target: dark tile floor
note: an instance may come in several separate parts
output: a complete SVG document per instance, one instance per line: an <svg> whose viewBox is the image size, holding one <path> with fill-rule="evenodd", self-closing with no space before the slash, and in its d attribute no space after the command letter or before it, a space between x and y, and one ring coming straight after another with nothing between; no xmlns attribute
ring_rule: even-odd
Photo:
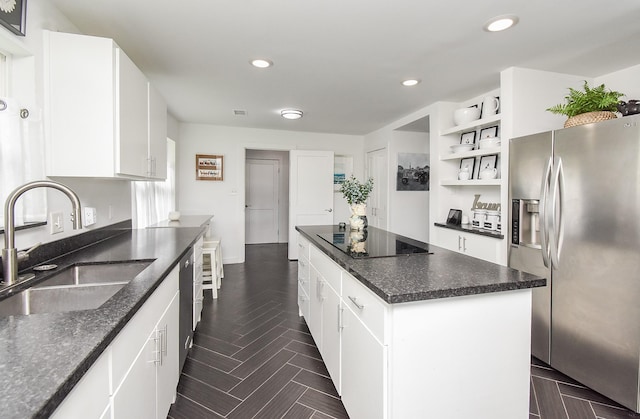
<svg viewBox="0 0 640 419"><path fill-rule="evenodd" d="M640 414L636 414L557 371L533 357L531 369L530 414L530 419L538 418L543 419L627 419L633 418L640 419Z"/></svg>
<svg viewBox="0 0 640 419"><path fill-rule="evenodd" d="M210 294L206 295L202 321L196 330L194 346L190 352L180 379L177 400L169 412L169 417L175 419L222 418L280 418L305 419L348 418L305 324L298 315L297 302L297 263L287 261L287 245L251 245L246 247L246 264L225 265L225 276L218 300L212 300ZM635 414L552 369L534 358L532 363L530 419L603 419L640 418Z"/></svg>
<svg viewBox="0 0 640 419"><path fill-rule="evenodd" d="M194 345L190 352L179 382L177 399L168 416L175 419L219 418L315 418L348 418L304 321L298 316L297 299L297 263L287 261L287 245L280 245L251 245L246 247L246 264L225 265L225 277L217 300L212 300L210 294L206 293L202 322L198 325L194 338Z"/></svg>

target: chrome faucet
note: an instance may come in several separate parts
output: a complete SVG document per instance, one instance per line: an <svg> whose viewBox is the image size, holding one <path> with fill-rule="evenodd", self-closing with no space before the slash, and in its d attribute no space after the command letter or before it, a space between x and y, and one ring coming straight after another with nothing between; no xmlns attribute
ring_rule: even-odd
<svg viewBox="0 0 640 419"><path fill-rule="evenodd" d="M16 201L22 194L32 189L40 187L46 187L59 190L65 194L70 200L73 206L73 210L71 214L71 220L73 223L73 229L78 229L82 227L81 214L81 206L80 201L75 192L65 185L52 181L43 180L39 181L34 181L20 186L10 193L5 202L4 211L5 230L4 235L4 248L2 251L2 260L4 285L12 285L16 283L18 279L18 262L27 258L29 253L33 248L26 252L18 252L15 246L15 221L14 217Z"/></svg>

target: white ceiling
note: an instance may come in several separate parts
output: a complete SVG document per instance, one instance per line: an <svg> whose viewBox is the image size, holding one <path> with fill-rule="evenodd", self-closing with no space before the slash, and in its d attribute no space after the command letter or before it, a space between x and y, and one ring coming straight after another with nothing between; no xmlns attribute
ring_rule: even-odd
<svg viewBox="0 0 640 419"><path fill-rule="evenodd" d="M121 0L98 1L76 0L51 0L83 33L113 38L157 86L169 103L169 110L179 121L244 127L352 134L366 134L437 101L461 101L499 87L499 71L514 66L594 77L640 63L640 0L483 0L438 1L428 0ZM481 27L489 18L502 14L517 14L521 21L516 27L501 33L487 33ZM279 116L279 110L290 107L301 109L306 113L300 121L285 120ZM262 71L249 65L250 60L257 57L268 58L276 64ZM419 78L423 82L414 88L402 87L399 82L406 78ZM234 109L247 111L247 116L234 116Z"/></svg>

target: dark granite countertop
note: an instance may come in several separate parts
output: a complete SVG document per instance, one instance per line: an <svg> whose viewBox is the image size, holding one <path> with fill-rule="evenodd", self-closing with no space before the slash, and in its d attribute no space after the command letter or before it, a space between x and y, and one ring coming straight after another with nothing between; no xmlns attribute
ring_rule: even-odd
<svg viewBox="0 0 640 419"><path fill-rule="evenodd" d="M155 224L148 226L148 228L170 228L199 227L203 227L207 225L213 217L213 215L181 215L178 220L163 220Z"/></svg>
<svg viewBox="0 0 640 419"><path fill-rule="evenodd" d="M368 228L376 230L376 236L387 236L385 241L392 242L397 239L420 245L432 254L424 253L374 258L353 258L318 236L343 232L336 226L295 226L297 230L315 246L355 277L387 303L391 304L496 292L545 286L547 280L526 273L429 244L420 242L373 227Z"/></svg>
<svg viewBox="0 0 640 419"><path fill-rule="evenodd" d="M37 314L0 318L0 381L3 391L0 403L0 417L8 418L48 417L56 408L168 274L203 232L203 228L160 228L150 229L126 230L113 237L59 258L51 262L58 265L57 272L77 262L115 262L151 259L155 260L99 309L61 313Z"/></svg>

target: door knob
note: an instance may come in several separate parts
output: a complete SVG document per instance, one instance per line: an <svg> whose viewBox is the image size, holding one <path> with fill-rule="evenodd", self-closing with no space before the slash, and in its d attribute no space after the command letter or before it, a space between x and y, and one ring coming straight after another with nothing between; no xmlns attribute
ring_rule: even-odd
<svg viewBox="0 0 640 419"><path fill-rule="evenodd" d="M330 212L331 214L332 210L330 207L329 209L325 209L325 211Z"/></svg>

